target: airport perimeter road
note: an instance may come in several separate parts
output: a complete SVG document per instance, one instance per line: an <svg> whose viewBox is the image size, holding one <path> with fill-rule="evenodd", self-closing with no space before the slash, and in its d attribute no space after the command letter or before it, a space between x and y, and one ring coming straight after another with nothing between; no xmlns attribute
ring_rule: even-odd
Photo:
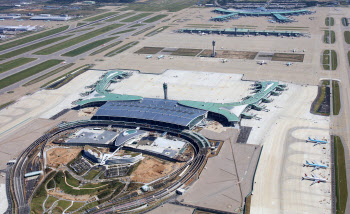
<svg viewBox="0 0 350 214"><path fill-rule="evenodd" d="M339 115L332 116L331 126L331 134L341 136L345 152L347 176L348 189L348 193L350 193L350 129L350 72L348 59L347 56L349 50L350 52L350 44L347 44L344 39L344 31L350 31L350 26L344 27L341 23L341 17L349 17L350 15L349 13L345 13L341 10L341 14L331 14L335 21L335 26L333 27L336 33L337 41L336 45L332 45L332 49L338 50L338 68L336 74L332 78L340 80L341 100L341 107ZM347 202L346 213L350 213L350 197L348 196Z"/></svg>
<svg viewBox="0 0 350 214"><path fill-rule="evenodd" d="M0 79L2 79L19 72L26 68L34 66L48 60L53 59L65 60L66 64L70 63L74 63L83 58L87 56L92 52L99 48L99 46L91 50L81 54L74 57L65 57L60 55L97 40L103 38L113 37L111 34L129 29L129 27L157 15L158 14L153 14L146 17L140 19L136 21L128 23L122 22L117 21L103 24L98 26L91 30L77 33L74 37L70 37L64 40L51 44L49 45L57 44L63 41L68 40L86 33L111 24L124 24L123 26L107 32L98 36L79 43L49 55L35 55L32 53L41 49L38 49L16 56L16 58L24 57L33 58L38 58L37 60L10 70L0 74ZM63 65L59 64L44 71L34 75L0 90L0 94L7 92L16 88L27 82L36 78L62 66ZM144 25L139 27L134 31L118 34L119 38L113 40L105 44L107 45L113 43L117 41L122 41L129 37L134 33L141 30L156 24L162 20L157 21L152 23L144 23ZM76 28L65 31L64 33L59 33L59 35L65 34L77 29ZM90 57L90 63L97 57ZM15 58L10 58L12 59L4 60L3 62L9 61ZM4 53L9 52L7 49ZM42 49L48 46L46 46L41 48ZM86 25L84 26L90 25L90 23ZM139 39L136 36L135 39ZM42 39L47 39L47 37Z"/></svg>

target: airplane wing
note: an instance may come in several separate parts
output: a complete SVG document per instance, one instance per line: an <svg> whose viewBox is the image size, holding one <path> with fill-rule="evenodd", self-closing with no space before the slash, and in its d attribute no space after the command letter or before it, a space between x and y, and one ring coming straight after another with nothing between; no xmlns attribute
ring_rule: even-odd
<svg viewBox="0 0 350 214"><path fill-rule="evenodd" d="M319 166L315 166L313 170L312 171L319 169Z"/></svg>
<svg viewBox="0 0 350 214"><path fill-rule="evenodd" d="M319 165L317 161L314 160L313 162L314 164L318 164Z"/></svg>
<svg viewBox="0 0 350 214"><path fill-rule="evenodd" d="M312 184L309 186L311 186L318 182L317 180L314 180Z"/></svg>
<svg viewBox="0 0 350 214"><path fill-rule="evenodd" d="M315 179L319 179L313 172L312 175Z"/></svg>
<svg viewBox="0 0 350 214"><path fill-rule="evenodd" d="M319 142L317 142L313 145L315 146L321 143Z"/></svg>

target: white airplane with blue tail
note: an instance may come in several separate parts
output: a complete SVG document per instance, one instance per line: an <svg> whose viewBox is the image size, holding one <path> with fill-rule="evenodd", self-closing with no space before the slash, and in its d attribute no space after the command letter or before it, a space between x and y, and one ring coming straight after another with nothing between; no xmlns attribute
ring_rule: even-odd
<svg viewBox="0 0 350 214"><path fill-rule="evenodd" d="M317 163L316 161L312 161L311 163L306 160L306 163L302 165L304 166L302 167L314 167L314 168L311 172L318 169L323 168L325 169L329 167L328 166L321 164Z"/></svg>
<svg viewBox="0 0 350 214"><path fill-rule="evenodd" d="M308 140L306 140L306 144L308 142L315 143L315 145L313 146L315 146L319 144L327 144L328 142L324 140L319 140L316 138L313 139L309 137L308 136Z"/></svg>
<svg viewBox="0 0 350 214"><path fill-rule="evenodd" d="M158 55L158 59L160 59L164 58L164 55L160 55L159 57Z"/></svg>
<svg viewBox="0 0 350 214"><path fill-rule="evenodd" d="M147 58L146 59L152 58L153 55L149 55L145 57Z"/></svg>

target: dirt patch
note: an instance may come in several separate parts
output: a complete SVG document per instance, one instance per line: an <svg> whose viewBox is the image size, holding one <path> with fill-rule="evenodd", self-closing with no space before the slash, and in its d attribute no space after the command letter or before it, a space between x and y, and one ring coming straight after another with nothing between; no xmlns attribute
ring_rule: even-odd
<svg viewBox="0 0 350 214"><path fill-rule="evenodd" d="M221 58L238 59L248 59L253 60L256 56L258 53L258 52L240 51L221 50L220 50L219 50L215 53L217 54L216 57Z"/></svg>
<svg viewBox="0 0 350 214"><path fill-rule="evenodd" d="M144 47L135 52L137 54L155 54L162 50L163 49L165 48L163 47Z"/></svg>
<svg viewBox="0 0 350 214"><path fill-rule="evenodd" d="M271 61L278 61L295 62L303 62L304 58L304 54L295 54L279 53L275 53L272 57Z"/></svg>
<svg viewBox="0 0 350 214"><path fill-rule="evenodd" d="M174 170L178 168L185 163L174 163L153 158L148 156L141 163L136 170L132 173L131 177L132 181L141 182L147 183L164 176L171 173Z"/></svg>
<svg viewBox="0 0 350 214"><path fill-rule="evenodd" d="M171 54L171 55L182 56L196 56L198 54L203 50L201 49L190 49L184 48L180 48L178 49Z"/></svg>
<svg viewBox="0 0 350 214"><path fill-rule="evenodd" d="M60 197L58 198L74 201L87 201L92 197L89 195L81 195L77 196L65 194L63 191L58 188L57 188L54 190L48 191L48 194L53 196Z"/></svg>
<svg viewBox="0 0 350 214"><path fill-rule="evenodd" d="M80 148L68 148L70 149L64 148L56 148L49 150L46 155L47 155L47 164L48 166L57 167L60 165L67 164L72 160L80 153L82 149Z"/></svg>
<svg viewBox="0 0 350 214"><path fill-rule="evenodd" d="M87 107L89 108L85 108L79 111L78 114L79 117L85 116L86 117L91 117L97 112L98 108L96 107Z"/></svg>

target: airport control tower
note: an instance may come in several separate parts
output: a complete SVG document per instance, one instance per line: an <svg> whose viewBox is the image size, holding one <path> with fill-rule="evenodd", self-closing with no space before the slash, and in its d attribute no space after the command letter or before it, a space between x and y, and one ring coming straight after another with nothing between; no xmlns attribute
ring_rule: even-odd
<svg viewBox="0 0 350 214"><path fill-rule="evenodd" d="M167 87L168 89L167 83L163 83L164 97L165 101L166 100L168 99L167 94Z"/></svg>
<svg viewBox="0 0 350 214"><path fill-rule="evenodd" d="M215 42L216 44L215 40L212 41L213 49L212 57L215 57L216 56L215 49Z"/></svg>

